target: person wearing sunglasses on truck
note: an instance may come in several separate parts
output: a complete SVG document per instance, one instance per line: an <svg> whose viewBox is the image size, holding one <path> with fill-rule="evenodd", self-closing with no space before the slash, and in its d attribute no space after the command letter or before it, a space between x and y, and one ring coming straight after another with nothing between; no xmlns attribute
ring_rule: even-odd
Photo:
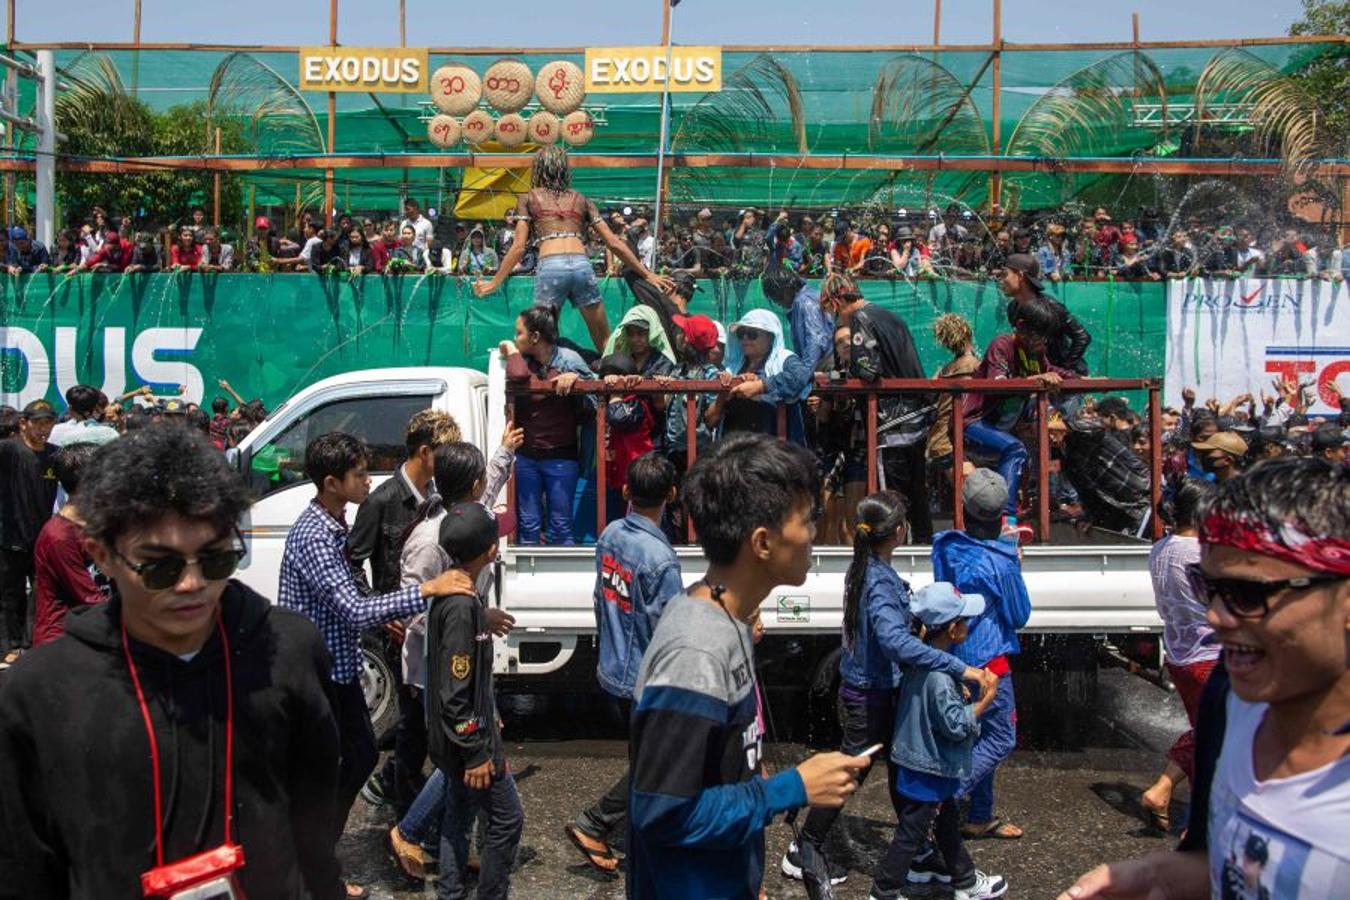
<svg viewBox="0 0 1350 900"><path fill-rule="evenodd" d="M315 625L231 579L245 553L237 523L249 505L246 488L218 450L188 428L167 424L141 429L98 449L81 475L77 493L87 553L118 589L109 601L69 611L64 634L24 655L0 685L0 896L90 898L176 895L335 898L343 895L331 826L338 769L338 734L330 700L330 657Z"/></svg>
<svg viewBox="0 0 1350 900"><path fill-rule="evenodd" d="M1320 459L1282 458L1264 461L1243 474L1220 484L1200 515L1200 561L1188 573L1222 650L1222 665L1212 674L1198 712L1191 817L1179 848L1092 869L1060 896L1060 900L1148 897L1236 897L1343 898L1350 873L1350 663L1350 471Z"/></svg>

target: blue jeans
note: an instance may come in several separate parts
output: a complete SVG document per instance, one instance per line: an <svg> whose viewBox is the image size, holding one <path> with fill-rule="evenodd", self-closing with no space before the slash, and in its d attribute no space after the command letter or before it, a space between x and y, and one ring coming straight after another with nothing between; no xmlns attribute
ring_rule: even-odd
<svg viewBox="0 0 1350 900"><path fill-rule="evenodd" d="M486 816L487 825L482 835L477 900L505 900L509 894L509 878L523 829L523 811L513 777L507 772L493 779L489 787L480 791L468 788L461 777L444 776L447 790L442 823L439 861L438 895L441 900L461 900L469 895L465 883L470 840L475 818L480 811Z"/></svg>
<svg viewBox="0 0 1350 900"><path fill-rule="evenodd" d="M417 844L425 849L435 849L438 845L446 793L446 777L440 769L434 769L422 789L398 825L399 831L406 840Z"/></svg>
<svg viewBox="0 0 1350 900"><path fill-rule="evenodd" d="M590 259L585 254L555 254L540 257L537 265L534 298L536 305L555 307L560 307L568 300L579 309L601 303L602 299Z"/></svg>
<svg viewBox="0 0 1350 900"><path fill-rule="evenodd" d="M572 508L578 477L579 463L574 459L555 459L537 460L518 453L515 464L518 540L519 544L539 544L542 521L542 505L546 497L548 510L547 537L549 545L570 545L574 544Z"/></svg>
<svg viewBox="0 0 1350 900"><path fill-rule="evenodd" d="M961 782L957 796L969 795L970 803L966 821L978 823L991 822L994 817L993 783L997 768L1012 752L1016 744L1016 720L1015 697L1011 673L1000 678L995 697L981 720L981 728L972 751L971 774Z"/></svg>
<svg viewBox="0 0 1350 900"><path fill-rule="evenodd" d="M1014 517L1017 513L1018 490L1022 471L1028 459L1028 453L1023 443L1011 434L986 424L982 420L965 424L964 437L967 449L998 456L997 470L1006 482L1008 489L1008 502L1004 512Z"/></svg>

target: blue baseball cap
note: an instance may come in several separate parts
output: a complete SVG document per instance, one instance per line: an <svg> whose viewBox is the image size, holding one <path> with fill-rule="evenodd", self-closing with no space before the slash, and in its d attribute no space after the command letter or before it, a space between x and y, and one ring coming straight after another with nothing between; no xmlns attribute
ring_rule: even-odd
<svg viewBox="0 0 1350 900"><path fill-rule="evenodd" d="M984 612L987 605L983 596L976 594L962 594L949 582L934 582L916 592L910 602L910 612L926 626L932 627L949 623L959 618L968 618L977 616Z"/></svg>
<svg viewBox="0 0 1350 900"><path fill-rule="evenodd" d="M21 226L15 225L10 230L10 238L13 240L28 240L28 235L25 229Z"/></svg>

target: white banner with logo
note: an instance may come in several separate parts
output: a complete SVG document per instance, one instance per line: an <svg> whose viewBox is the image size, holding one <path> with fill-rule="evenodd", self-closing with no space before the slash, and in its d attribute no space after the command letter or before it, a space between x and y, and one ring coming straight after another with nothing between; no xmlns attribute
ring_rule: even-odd
<svg viewBox="0 0 1350 900"><path fill-rule="evenodd" d="M1165 403L1180 408L1183 387L1194 388L1200 403L1215 396L1223 403L1248 392L1259 401L1262 392L1273 394L1273 381L1294 378L1313 387L1315 401L1309 412L1332 413L1340 408L1329 386L1338 382L1341 390L1350 394L1350 291L1345 283L1306 279L1194 279L1170 283L1168 295Z"/></svg>

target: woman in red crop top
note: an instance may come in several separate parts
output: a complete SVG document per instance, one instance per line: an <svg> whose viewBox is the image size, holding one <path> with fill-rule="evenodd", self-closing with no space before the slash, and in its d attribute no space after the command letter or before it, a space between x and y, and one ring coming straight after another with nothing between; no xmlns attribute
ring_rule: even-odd
<svg viewBox="0 0 1350 900"><path fill-rule="evenodd" d="M640 276L667 294L674 292L674 282L647 269L629 245L608 227L592 201L570 187L570 169L565 148L551 144L537 151L532 170L532 189L518 199L515 238L491 281L478 280L473 287L479 298L496 290L511 274L532 239L538 249L539 260L536 271L535 304L558 307L568 300L579 309L598 352L605 346L610 330L602 300L585 246L587 230L593 227L611 251Z"/></svg>

